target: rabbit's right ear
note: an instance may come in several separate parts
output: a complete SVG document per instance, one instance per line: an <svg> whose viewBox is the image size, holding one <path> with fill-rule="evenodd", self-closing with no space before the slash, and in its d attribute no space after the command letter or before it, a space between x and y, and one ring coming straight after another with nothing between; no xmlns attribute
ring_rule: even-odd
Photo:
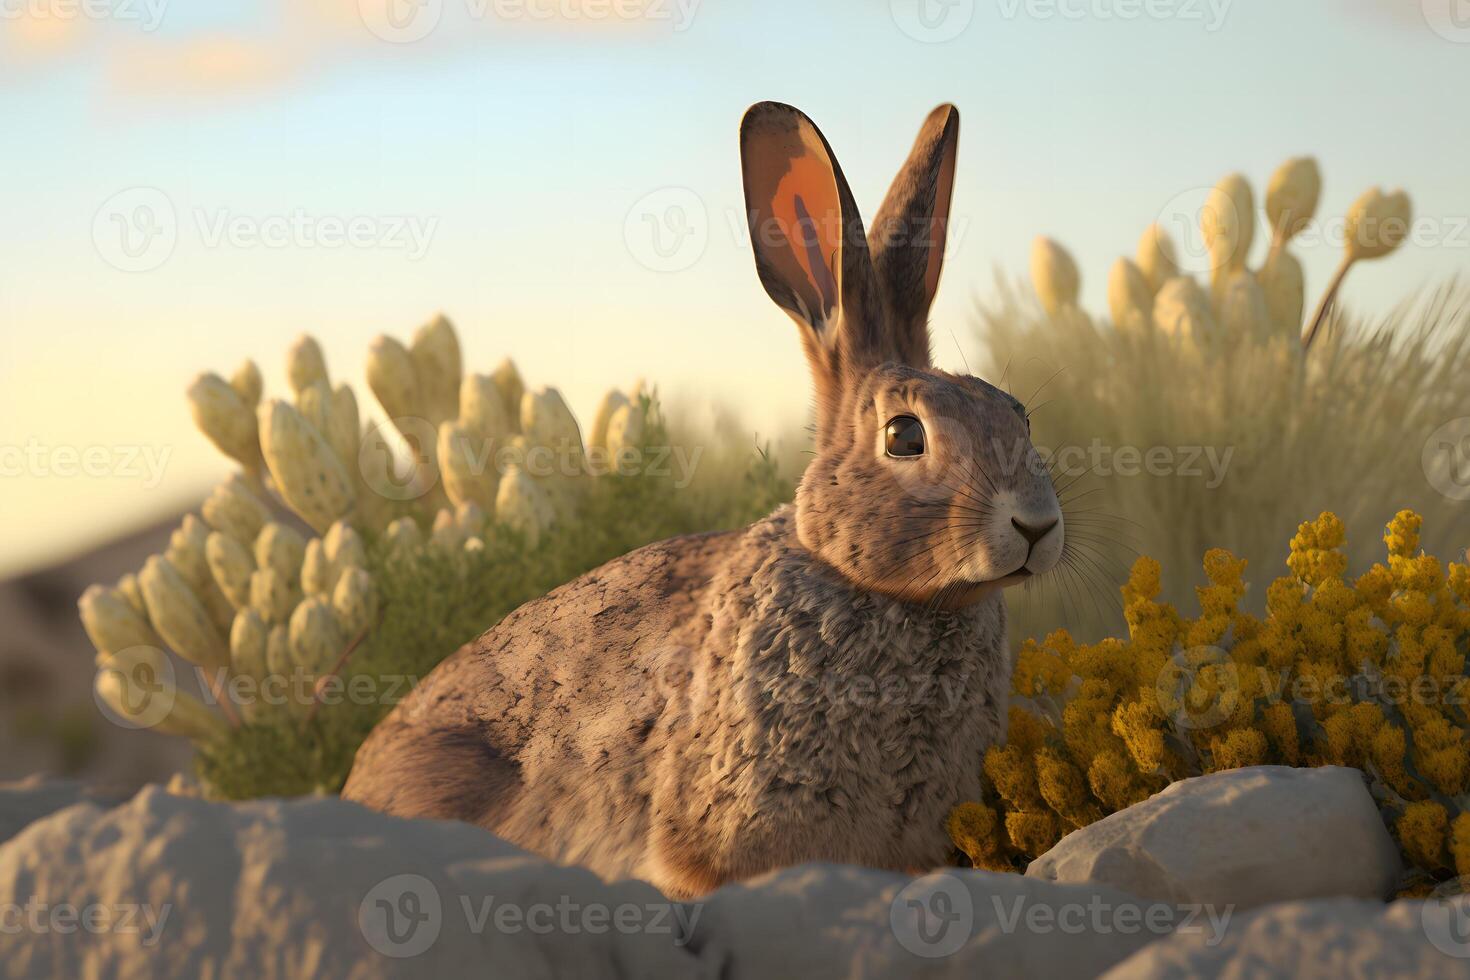
<svg viewBox="0 0 1470 980"><path fill-rule="evenodd" d="M791 106L765 101L748 110L741 124L741 150L747 214L758 275L769 296L803 326L802 337L821 395L836 394L845 362L880 359L879 318L873 317L877 288L863 227L848 185L826 140L807 116Z"/></svg>

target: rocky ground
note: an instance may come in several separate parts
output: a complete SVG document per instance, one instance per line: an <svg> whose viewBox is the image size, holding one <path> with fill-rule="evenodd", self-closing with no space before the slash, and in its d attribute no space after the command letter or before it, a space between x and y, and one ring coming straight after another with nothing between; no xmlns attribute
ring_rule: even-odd
<svg viewBox="0 0 1470 980"><path fill-rule="evenodd" d="M331 797L221 805L148 787L126 801L88 796L77 784L32 781L0 788L0 974L26 977L456 977L965 978L1364 977L1470 978L1470 899L1386 902L1400 874L1399 859L1356 770L1262 767L1189 780L1071 836L1020 876L945 869L920 878L849 867L810 864L725 888L694 902L672 902L642 881L603 882L582 869L552 865L467 824L392 819Z"/></svg>

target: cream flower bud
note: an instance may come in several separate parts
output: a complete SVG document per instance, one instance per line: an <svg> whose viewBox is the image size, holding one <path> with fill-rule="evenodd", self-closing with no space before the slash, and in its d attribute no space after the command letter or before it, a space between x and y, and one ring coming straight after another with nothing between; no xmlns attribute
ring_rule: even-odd
<svg viewBox="0 0 1470 980"><path fill-rule="evenodd" d="M272 568L286 581L296 583L305 555L306 543L302 536L292 528L281 523L271 522L264 526L254 544L255 564L261 568Z"/></svg>
<svg viewBox="0 0 1470 980"><path fill-rule="evenodd" d="M641 404L629 403L619 408L610 419L605 439L610 471L618 472L629 463L629 457L643 448L645 428L645 413Z"/></svg>
<svg viewBox="0 0 1470 980"><path fill-rule="evenodd" d="M232 625L230 636L231 669L235 674L261 680L268 675L268 661L267 654L270 628L254 609L243 609L237 615Z"/></svg>
<svg viewBox="0 0 1470 980"><path fill-rule="evenodd" d="M536 391L528 391L523 394L520 413L521 429L530 445L551 447L559 451L569 449L580 457L582 449L581 435L576 419L558 389L548 386Z"/></svg>
<svg viewBox="0 0 1470 980"><path fill-rule="evenodd" d="M500 440L511 433L512 427L506 416L505 404L498 387L490 375L472 374L465 377L460 388L458 421L461 426L484 440Z"/></svg>
<svg viewBox="0 0 1470 980"><path fill-rule="evenodd" d="M267 639L266 652L267 676L286 679L291 678L294 671L292 659L288 625L283 622L271 626Z"/></svg>
<svg viewBox="0 0 1470 980"><path fill-rule="evenodd" d="M1351 261L1384 257L1398 248L1407 237L1412 224L1412 206L1408 195L1401 191L1386 193L1380 188L1374 188L1357 199L1348 211L1345 232L1347 253Z"/></svg>
<svg viewBox="0 0 1470 980"><path fill-rule="evenodd" d="M424 545L423 535L418 525L412 518L404 517L395 520L389 524L385 532L385 539L391 551L401 557L413 557Z"/></svg>
<svg viewBox="0 0 1470 980"><path fill-rule="evenodd" d="M205 550L209 568L215 582L237 611L250 605L251 589L251 578L256 568L256 562L248 549L234 538L217 531L208 536Z"/></svg>
<svg viewBox="0 0 1470 980"><path fill-rule="evenodd" d="M1210 251L1212 262L1217 270L1223 268L1235 269L1244 265L1254 240L1256 218L1253 192L1245 178L1239 174L1229 174L1211 192L1200 215L1203 238Z"/></svg>
<svg viewBox="0 0 1470 980"><path fill-rule="evenodd" d="M485 437L454 421L446 421L439 426L438 461L445 491L454 504L474 503L487 510L493 507L500 476L494 467L493 448Z"/></svg>
<svg viewBox="0 0 1470 980"><path fill-rule="evenodd" d="M398 421L423 418L426 414L414 362L407 349L395 339L386 335L379 335L370 345L366 368L367 383L386 414L402 431L406 427Z"/></svg>
<svg viewBox="0 0 1470 980"><path fill-rule="evenodd" d="M608 427L614 414L621 408L630 404L629 398L620 391L614 389L607 392L599 404L595 414L592 428L589 438L588 449L604 450L608 449L607 436Z"/></svg>
<svg viewBox="0 0 1470 980"><path fill-rule="evenodd" d="M197 427L221 452L252 470L257 469L260 461L260 443L256 416L233 388L218 375L206 373L198 376L186 392L192 416Z"/></svg>
<svg viewBox="0 0 1470 980"><path fill-rule="evenodd" d="M1271 321L1264 294L1254 274L1246 269L1238 269L1230 273L1224 283L1220 304L1220 324L1227 337L1251 337L1260 340L1269 336Z"/></svg>
<svg viewBox="0 0 1470 980"><path fill-rule="evenodd" d="M334 579L332 565L326 556L324 544L321 538L313 538L307 543L301 568L301 585L304 594L310 596L325 596L330 594Z"/></svg>
<svg viewBox="0 0 1470 980"><path fill-rule="evenodd" d="M130 604L120 591L94 584L84 592L78 603L81 620L89 638L100 653L111 654L137 646L159 646L162 642L146 619Z"/></svg>
<svg viewBox="0 0 1470 980"><path fill-rule="evenodd" d="M291 614L289 624L289 639L293 664L309 673L318 674L330 670L346 646L342 630L328 601L316 596L303 600Z"/></svg>
<svg viewBox="0 0 1470 980"><path fill-rule="evenodd" d="M304 419L298 411L284 401L271 400L262 407L261 439L266 462L276 486L285 502L316 530L323 530L337 519L351 513L355 503L355 490L347 471L320 433Z"/></svg>
<svg viewBox="0 0 1470 980"><path fill-rule="evenodd" d="M146 621L147 615L146 603L143 597L142 592L135 574L129 573L122 576L117 583L116 588L118 592L138 615Z"/></svg>
<svg viewBox="0 0 1470 980"><path fill-rule="evenodd" d="M362 428L359 410L355 395L351 388L344 384L339 386L332 392L329 415L329 431L323 434L346 468L350 471L358 466L362 437Z"/></svg>
<svg viewBox="0 0 1470 980"><path fill-rule="evenodd" d="M1296 339L1302 330L1305 298L1305 281L1301 263L1288 251L1281 249L1273 253L1262 267L1258 278L1265 297L1266 306L1275 332Z"/></svg>
<svg viewBox="0 0 1470 980"><path fill-rule="evenodd" d="M332 569L332 575L334 579L348 568L354 567L367 568L366 547L360 535L348 523L339 521L331 527L323 540L324 554Z"/></svg>
<svg viewBox="0 0 1470 980"><path fill-rule="evenodd" d="M1208 298L1195 280L1185 275L1170 280L1163 285L1155 299L1153 316L1155 328L1166 335L1198 340L1208 339L1216 333L1216 325Z"/></svg>
<svg viewBox="0 0 1470 980"><path fill-rule="evenodd" d="M1111 316L1116 329L1136 332L1144 330L1152 321L1153 294L1143 273L1137 265L1125 258L1119 258L1110 272L1108 287L1108 296Z"/></svg>
<svg viewBox="0 0 1470 980"><path fill-rule="evenodd" d="M538 542L542 532L551 525L554 519L554 508L549 493L519 467L513 465L508 467L500 482L496 503L497 520L521 533L533 547Z"/></svg>
<svg viewBox="0 0 1470 980"><path fill-rule="evenodd" d="M228 535L247 545L253 545L263 526L271 520L270 509L239 477L232 477L215 488L202 507L204 519L215 530Z"/></svg>
<svg viewBox="0 0 1470 980"><path fill-rule="evenodd" d="M246 359L229 378L229 384L252 415L259 404L263 391L263 382L259 368L253 360Z"/></svg>
<svg viewBox="0 0 1470 980"><path fill-rule="evenodd" d="M191 662L207 668L225 666L228 661L228 650L225 640L202 603L178 569L162 556L154 556L148 560L139 576L139 582L148 608L150 621L161 638L180 655Z"/></svg>
<svg viewBox="0 0 1470 980"><path fill-rule="evenodd" d="M444 554L452 554L461 549L467 536L455 520L453 512L442 508L436 515L431 531L430 538L432 547Z"/></svg>
<svg viewBox="0 0 1470 980"><path fill-rule="evenodd" d="M458 339L448 319L441 314L415 332L409 347L409 352L415 368L421 393L427 408L429 421L435 425L456 416L462 373L462 360Z"/></svg>
<svg viewBox="0 0 1470 980"><path fill-rule="evenodd" d="M1057 316L1065 309L1077 307L1080 291L1080 274L1073 258L1059 243L1039 235L1033 242L1031 254L1031 270L1034 286L1043 308L1050 316Z"/></svg>
<svg viewBox="0 0 1470 980"><path fill-rule="evenodd" d="M1176 249L1174 243L1162 226L1153 223L1144 231L1139 242L1137 252L1137 264L1148 284L1151 295L1156 295L1165 282L1179 275Z"/></svg>
<svg viewBox="0 0 1470 980"><path fill-rule="evenodd" d="M205 548L210 532L208 527L192 514L186 514L179 528L172 532L165 556L180 572L192 588L200 592L212 579L205 552Z"/></svg>
<svg viewBox="0 0 1470 980"><path fill-rule="evenodd" d="M1266 197L1266 209L1276 240L1284 244L1302 231L1315 216L1320 197L1322 183L1317 161L1309 156L1289 160L1278 168L1271 178Z"/></svg>
<svg viewBox="0 0 1470 980"><path fill-rule="evenodd" d="M377 599L370 574L362 568L349 568L343 572L332 594L332 609L346 637L352 638L371 627L377 617Z"/></svg>
<svg viewBox="0 0 1470 980"><path fill-rule="evenodd" d="M303 596L293 580L281 575L275 568L264 566L259 568L252 574L250 608L254 609L265 622L272 624L284 623Z"/></svg>
<svg viewBox="0 0 1470 980"><path fill-rule="evenodd" d="M520 408L525 387L518 369L509 357L503 359L491 375L501 395L507 421L518 433L519 429Z"/></svg>
<svg viewBox="0 0 1470 980"><path fill-rule="evenodd" d="M317 382L330 385L324 357L320 346L316 340L308 335L302 333L287 350L287 378L293 392L299 396L306 388Z"/></svg>
<svg viewBox="0 0 1470 980"><path fill-rule="evenodd" d="M488 520L486 512L478 505L472 502L458 505L454 512L454 522L467 536L483 536Z"/></svg>

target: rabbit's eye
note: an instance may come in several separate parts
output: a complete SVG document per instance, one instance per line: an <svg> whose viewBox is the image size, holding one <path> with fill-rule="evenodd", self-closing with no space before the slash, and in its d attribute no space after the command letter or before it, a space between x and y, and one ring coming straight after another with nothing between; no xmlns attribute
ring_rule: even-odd
<svg viewBox="0 0 1470 980"><path fill-rule="evenodd" d="M919 420L911 416L898 416L888 422L886 428L886 452L891 457L914 457L922 455L925 451L925 435L923 427Z"/></svg>

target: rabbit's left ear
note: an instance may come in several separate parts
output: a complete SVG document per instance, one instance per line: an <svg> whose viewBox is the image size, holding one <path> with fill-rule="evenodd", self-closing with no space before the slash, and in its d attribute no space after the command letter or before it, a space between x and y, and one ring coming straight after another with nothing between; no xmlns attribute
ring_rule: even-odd
<svg viewBox="0 0 1470 980"><path fill-rule="evenodd" d="M935 109L925 121L906 162L891 187L873 225L869 243L874 270L893 319L894 341L906 363L920 368L930 365L928 313L937 289L944 256L958 146L959 114L954 106L946 104Z"/></svg>

